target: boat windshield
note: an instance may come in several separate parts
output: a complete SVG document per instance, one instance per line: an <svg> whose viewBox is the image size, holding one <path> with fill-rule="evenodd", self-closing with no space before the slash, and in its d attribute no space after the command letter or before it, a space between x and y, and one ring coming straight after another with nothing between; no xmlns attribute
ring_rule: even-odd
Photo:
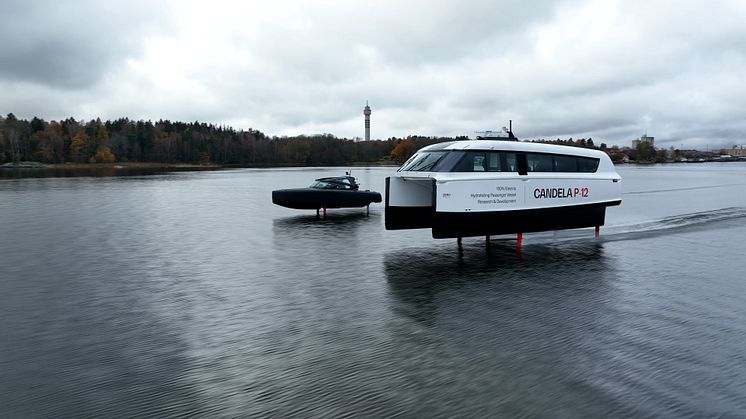
<svg viewBox="0 0 746 419"><path fill-rule="evenodd" d="M418 152L400 167L399 171L433 171L434 168L438 163L448 152L446 151L433 151L429 152Z"/></svg>
<svg viewBox="0 0 746 419"><path fill-rule="evenodd" d="M313 182L310 186L310 188L317 189L346 189L348 190L355 189L348 179L342 178L344 179L336 179L332 180L328 179L318 179Z"/></svg>

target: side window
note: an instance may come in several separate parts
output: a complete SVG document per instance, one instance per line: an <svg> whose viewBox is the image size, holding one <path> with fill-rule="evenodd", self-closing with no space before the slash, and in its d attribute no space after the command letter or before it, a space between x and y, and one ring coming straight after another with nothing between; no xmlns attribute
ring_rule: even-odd
<svg viewBox="0 0 746 419"><path fill-rule="evenodd" d="M514 172L518 171L518 161L517 154L513 152L483 151L465 151L461 159L450 171L457 172Z"/></svg>
<svg viewBox="0 0 746 419"><path fill-rule="evenodd" d="M500 155L495 152L491 152L487 154L488 160L488 164L487 169L492 172L497 171L501 171L500 159Z"/></svg>
<svg viewBox="0 0 746 419"><path fill-rule="evenodd" d="M500 153L501 169L500 171L505 172L517 172L517 162L516 153Z"/></svg>
<svg viewBox="0 0 746 419"><path fill-rule="evenodd" d="M455 165L451 171L456 172L469 172L473 170L473 159L469 153L463 153L461 160Z"/></svg>
<svg viewBox="0 0 746 419"><path fill-rule="evenodd" d="M473 171L476 172L481 172L486 171L486 167L485 167L487 162L484 154L477 154L473 155Z"/></svg>
<svg viewBox="0 0 746 419"><path fill-rule="evenodd" d="M554 171L559 172L577 172L577 158L573 156L553 155L554 165Z"/></svg>
<svg viewBox="0 0 746 419"><path fill-rule="evenodd" d="M439 172L457 171L456 169L464 156L464 152L460 151L448 151L442 159L439 160L437 164L433 167L432 171Z"/></svg>
<svg viewBox="0 0 746 419"><path fill-rule="evenodd" d="M526 153L527 172L554 172L575 173L580 172L589 173L596 172L599 164L599 159L594 158L573 156L536 153Z"/></svg>
<svg viewBox="0 0 746 419"><path fill-rule="evenodd" d="M508 152L488 152L488 160L489 162L487 170L493 172L517 172L516 157L516 153Z"/></svg>
<svg viewBox="0 0 746 419"><path fill-rule="evenodd" d="M552 155L547 154L527 153L527 172L552 172L554 171Z"/></svg>
<svg viewBox="0 0 746 419"><path fill-rule="evenodd" d="M599 164L599 159L592 158L578 157L578 171L586 173L592 173L597 171Z"/></svg>
<svg viewBox="0 0 746 419"><path fill-rule="evenodd" d="M451 171L456 172L477 172L486 171L486 167L487 162L485 153L473 152L467 152L463 154L463 157L458 163Z"/></svg>

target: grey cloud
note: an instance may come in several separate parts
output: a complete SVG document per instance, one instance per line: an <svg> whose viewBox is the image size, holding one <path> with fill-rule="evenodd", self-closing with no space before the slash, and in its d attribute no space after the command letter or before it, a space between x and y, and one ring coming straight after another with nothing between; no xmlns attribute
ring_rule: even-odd
<svg viewBox="0 0 746 419"><path fill-rule="evenodd" d="M343 2L331 8L311 3L304 5L303 12L313 23L302 30L266 28L253 43L252 50L261 57L289 74L300 69L309 80L325 83L361 76L362 72L389 69L400 71L412 67L432 66L456 62L463 57L499 54L514 45L525 29L535 22L546 20L552 15L554 2L547 1L528 3L518 0L509 0L496 3L491 1L475 1L465 5L453 2L437 4L427 1L402 2L384 1L362 7L359 3ZM367 48L377 56L376 68L369 68L360 52Z"/></svg>
<svg viewBox="0 0 746 419"><path fill-rule="evenodd" d="M57 88L78 89L85 88L97 82L111 66L140 51L143 33L167 26L167 19L152 13L156 7L145 1L118 1L108 2L86 1L42 1L4 0L0 6L0 12L3 22L0 26L0 63L0 78L8 81L37 83Z"/></svg>
<svg viewBox="0 0 746 419"><path fill-rule="evenodd" d="M746 45L745 8L737 1L701 5L697 0L683 0L675 5L661 1L590 2L582 0L537 1L409 2L281 2L279 6L297 11L289 16L301 23L287 26L281 19L252 19L266 9L242 8L249 31L239 31L222 22L218 14L210 19L179 15L192 7L187 3L166 4L155 10L148 3L24 2L13 0L0 6L9 24L0 27L0 35L7 41L0 45L0 108L50 118L66 107L72 116L112 118L121 116L240 123L236 128L256 128L269 134L330 132L341 137L362 136L362 108L367 98L373 108L373 137L378 138L410 135L469 135L478 130L499 128L513 118L517 134L523 138L593 137L595 141L624 145L647 131L659 143L726 144L744 142L746 130L742 109L746 107ZM195 30L210 36L221 55L196 50L193 60L170 56L174 67L160 70L187 81L184 88L159 85L158 79L123 65L128 58L145 56L143 45L155 33L178 47L191 45L181 35ZM233 15L235 5L218 2L213 7L226 15ZM241 16L229 23L244 22Z"/></svg>

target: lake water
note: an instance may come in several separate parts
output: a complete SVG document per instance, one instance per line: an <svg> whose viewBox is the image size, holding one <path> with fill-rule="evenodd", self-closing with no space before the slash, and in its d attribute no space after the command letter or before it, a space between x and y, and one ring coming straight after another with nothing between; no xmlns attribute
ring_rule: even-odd
<svg viewBox="0 0 746 419"><path fill-rule="evenodd" d="M271 189L308 185L313 178L342 174L346 168L235 170L110 177L0 178L0 417L136 416L305 417L470 417L503 416L544 417L745 417L746 407L746 163L618 167L623 179L623 205L609 209L599 240L590 229L524 235L523 252L516 254L514 237L494 237L489 249L482 238L466 238L460 255L454 240L432 240L429 230L385 231L382 204L374 204L368 216L363 209L330 210L327 219L316 219L314 211L291 210L271 205ZM364 187L384 192L384 178L396 169L376 167L352 171Z"/></svg>

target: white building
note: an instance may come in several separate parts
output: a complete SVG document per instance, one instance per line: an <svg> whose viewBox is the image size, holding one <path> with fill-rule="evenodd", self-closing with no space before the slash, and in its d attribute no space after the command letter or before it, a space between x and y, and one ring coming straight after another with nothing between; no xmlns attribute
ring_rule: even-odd
<svg viewBox="0 0 746 419"><path fill-rule="evenodd" d="M724 149L721 151L721 155L727 155L732 157L741 158L746 158L746 150L744 149L744 145L736 145L732 147L734 148L728 149Z"/></svg>
<svg viewBox="0 0 746 419"><path fill-rule="evenodd" d="M637 148L638 145L642 143L647 143L652 147L654 147L654 137L648 136L646 135L648 134L644 134L644 135L637 139L632 141L632 149Z"/></svg>

